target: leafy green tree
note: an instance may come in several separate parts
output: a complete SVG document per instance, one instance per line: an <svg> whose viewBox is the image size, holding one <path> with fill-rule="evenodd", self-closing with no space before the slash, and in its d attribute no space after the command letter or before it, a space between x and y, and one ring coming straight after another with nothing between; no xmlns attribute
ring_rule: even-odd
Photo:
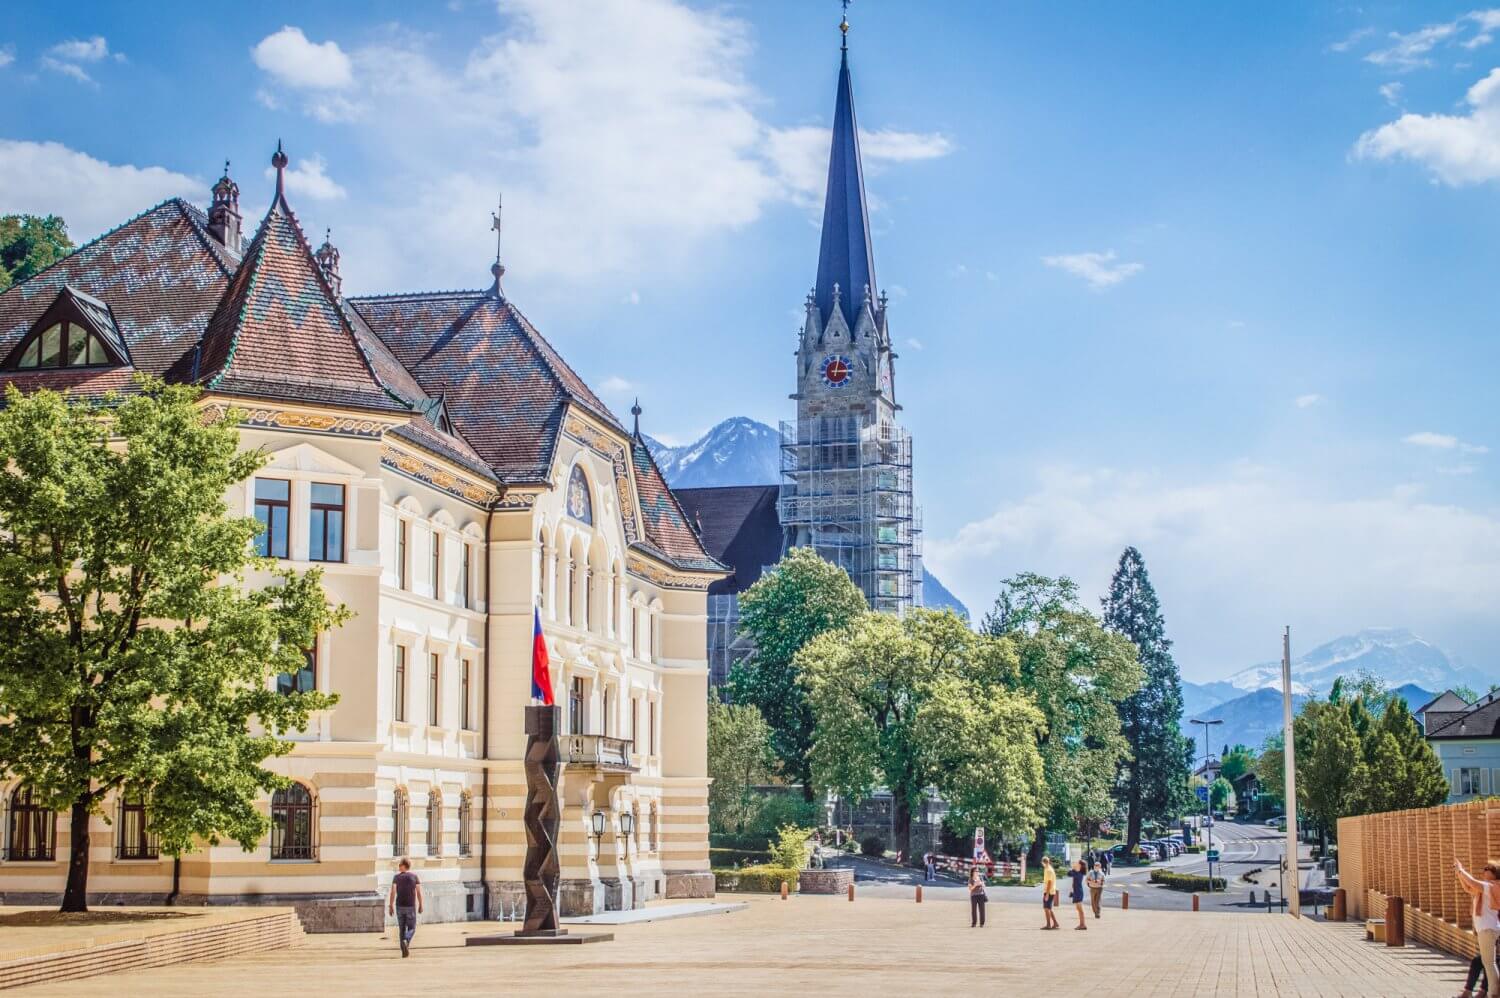
<svg viewBox="0 0 1500 998"><path fill-rule="evenodd" d="M1454 687L1450 691L1464 700L1468 704L1474 704L1481 696L1473 687L1466 684L1461 684Z"/></svg>
<svg viewBox="0 0 1500 998"><path fill-rule="evenodd" d="M257 797L287 783L261 764L292 749L281 735L305 727L310 711L330 706L336 698L316 693L281 695L271 682L278 673L296 673L317 632L340 625L348 613L327 603L318 572L279 571L251 553L256 520L228 515L225 493L264 463L262 454L241 452L232 422L205 423L194 389L143 382L141 393L95 405L68 402L48 390L24 396L10 387L0 421L0 769L25 781L49 808L69 813L71 852L62 911L86 911L91 819L112 791L149 796L149 829L169 856L225 835L251 850L267 831L268 819L256 807ZM272 584L247 589L244 573L253 568L270 575Z"/></svg>
<svg viewBox="0 0 1500 998"><path fill-rule="evenodd" d="M774 756L770 747L771 731L758 709L752 706L725 704L714 698L709 701L707 724L708 773L712 780L709 793L710 827L717 831L743 832L747 823L754 819L761 807L754 790L754 785L765 780L774 764Z"/></svg>
<svg viewBox="0 0 1500 998"><path fill-rule="evenodd" d="M1044 793L1038 805L1044 821L1036 826L1031 850L1032 858L1039 863L1047 826L1071 827L1080 821L1107 816L1113 808L1108 794L1122 761L1130 756L1129 741L1121 734L1121 720L1116 705L1138 691L1143 675L1135 646L1123 635L1108 631L1078 603L1076 585L1067 577L1052 579L1025 572L1004 583L993 610L985 618L983 628L994 637L1007 637L1015 644L1019 667L1015 689L1030 696L1042 713L1046 726L1038 731L1038 748L1044 763Z"/></svg>
<svg viewBox="0 0 1500 998"><path fill-rule="evenodd" d="M1107 596L1103 601L1103 626L1129 639L1136 648L1143 675L1139 690L1118 704L1122 731L1131 749L1122 760L1116 792L1126 812L1126 842L1132 846L1139 842L1142 822L1176 818L1189 804L1186 780L1191 769L1192 745L1180 730L1183 702L1179 672L1172 657L1159 602L1139 551L1128 546L1121 556Z"/></svg>
<svg viewBox="0 0 1500 998"><path fill-rule="evenodd" d="M1307 703L1294 722L1298 807L1309 822L1327 833L1336 833L1338 818L1359 813L1360 804L1368 797L1368 769L1359 737L1352 722L1350 704L1314 701Z"/></svg>
<svg viewBox="0 0 1500 998"><path fill-rule="evenodd" d="M900 618L868 611L845 628L817 636L797 657L816 724L812 761L818 783L857 801L882 784L893 792L895 845L911 856L911 812L927 787L937 788L966 820L984 820L990 827L1020 829L1036 821L1041 769L1035 746L1041 716L1026 699L1006 690L1004 683L1015 679L1016 659L1011 643L975 633L953 612L915 610Z"/></svg>
<svg viewBox="0 0 1500 998"><path fill-rule="evenodd" d="M1227 748L1221 758L1220 774L1233 785L1247 773L1254 771L1257 760L1256 754L1246 746L1237 744L1231 748Z"/></svg>
<svg viewBox="0 0 1500 998"><path fill-rule="evenodd" d="M1391 788L1385 799L1391 806L1372 810L1388 810L1436 806L1447 799L1449 787L1441 762L1402 698L1392 697L1376 728L1383 745L1388 737L1393 742L1401 764L1377 768L1373 760L1371 764L1371 780L1379 779ZM1382 751L1389 757L1392 749L1387 746Z"/></svg>
<svg viewBox="0 0 1500 998"><path fill-rule="evenodd" d="M806 802L815 799L811 758L814 723L803 686L798 681L797 653L815 636L847 625L869 609L864 597L843 569L821 558L812 548L795 548L771 571L764 574L740 599L740 632L752 642L754 651L732 670L729 683L732 701L757 707L772 730L772 746L787 780L800 784Z"/></svg>
<svg viewBox="0 0 1500 998"><path fill-rule="evenodd" d="M1209 789L1211 808L1216 811L1226 808L1234 794L1233 788L1229 781L1220 776L1214 780Z"/></svg>
<svg viewBox="0 0 1500 998"><path fill-rule="evenodd" d="M68 236L64 219L53 215L43 216L13 214L0 216L0 292L14 283L27 279L70 253L74 247Z"/></svg>

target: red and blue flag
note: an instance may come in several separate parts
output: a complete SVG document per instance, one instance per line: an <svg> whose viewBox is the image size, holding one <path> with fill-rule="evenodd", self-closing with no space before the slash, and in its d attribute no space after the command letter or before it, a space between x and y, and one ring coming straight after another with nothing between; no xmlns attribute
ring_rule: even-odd
<svg viewBox="0 0 1500 998"><path fill-rule="evenodd" d="M531 687L532 697L541 700L544 705L554 705L554 699L548 651L540 620L539 609L534 609L534 628L532 654L532 682Z"/></svg>

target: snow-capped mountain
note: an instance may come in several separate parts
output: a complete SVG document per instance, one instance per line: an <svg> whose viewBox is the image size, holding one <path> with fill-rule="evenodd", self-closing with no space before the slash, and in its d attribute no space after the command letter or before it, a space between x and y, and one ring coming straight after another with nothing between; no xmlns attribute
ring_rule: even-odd
<svg viewBox="0 0 1500 998"><path fill-rule="evenodd" d="M1427 690L1441 690L1465 684L1481 690L1488 687L1489 678L1480 672L1454 661L1441 649L1404 628L1370 628L1323 644L1294 659L1291 665L1294 693L1326 693L1336 678L1361 673L1372 674L1393 687L1413 684ZM1270 687L1280 690L1280 662L1269 662L1252 666L1229 676L1227 682L1244 692Z"/></svg>
<svg viewBox="0 0 1500 998"><path fill-rule="evenodd" d="M779 432L766 424L744 417L733 417L718 424L693 443L676 447L668 446L648 436L645 441L668 483L674 488L692 488L740 485L775 484L781 480Z"/></svg>
<svg viewBox="0 0 1500 998"><path fill-rule="evenodd" d="M733 417L720 422L697 440L687 445L672 447L643 434L645 440L670 488L706 488L727 486L776 484L781 481L780 434L771 426L746 417ZM951 608L967 618L969 610L931 572L924 569L924 602L930 608Z"/></svg>

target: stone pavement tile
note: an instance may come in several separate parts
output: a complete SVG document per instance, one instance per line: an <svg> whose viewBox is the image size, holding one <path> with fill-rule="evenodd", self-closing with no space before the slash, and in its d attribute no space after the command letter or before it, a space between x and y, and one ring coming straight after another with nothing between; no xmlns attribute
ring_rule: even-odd
<svg viewBox="0 0 1500 998"><path fill-rule="evenodd" d="M17 995L175 998L288 988L320 998L348 994L374 996L487 991L521 995L786 995L937 995L1042 994L1288 996L1438 996L1456 992L1465 964L1415 947L1397 951L1364 942L1353 926L1298 921L1283 915L1144 911L1114 912L1082 932L1040 932L1041 912L1022 905L991 904L985 929L969 929L966 903L800 897L788 901L746 895L748 909L730 914L615 927L615 941L587 947L466 948L463 936L497 929L477 923L420 926L412 958L402 961L392 939L370 935L310 936L293 951L18 989Z"/></svg>

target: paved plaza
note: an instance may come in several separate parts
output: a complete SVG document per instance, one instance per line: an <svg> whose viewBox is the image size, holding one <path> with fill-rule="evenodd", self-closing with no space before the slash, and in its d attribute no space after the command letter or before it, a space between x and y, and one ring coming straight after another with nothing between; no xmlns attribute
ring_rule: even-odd
<svg viewBox="0 0 1500 998"><path fill-rule="evenodd" d="M1110 910L1087 931L1039 931L1040 910L1016 904L992 904L987 928L969 929L967 904L951 901L917 903L889 898L795 897L788 901L752 896L745 911L613 927L616 942L580 947L465 947L466 935L489 930L472 923L421 926L411 960L403 960L389 935L308 935L294 950L18 989L16 995L182 998L264 989L278 982L317 996L500 993L534 995L858 995L1011 994L1404 996L1452 995L1461 984L1462 962L1417 946L1398 951L1364 942L1358 926L1297 921L1287 916Z"/></svg>

